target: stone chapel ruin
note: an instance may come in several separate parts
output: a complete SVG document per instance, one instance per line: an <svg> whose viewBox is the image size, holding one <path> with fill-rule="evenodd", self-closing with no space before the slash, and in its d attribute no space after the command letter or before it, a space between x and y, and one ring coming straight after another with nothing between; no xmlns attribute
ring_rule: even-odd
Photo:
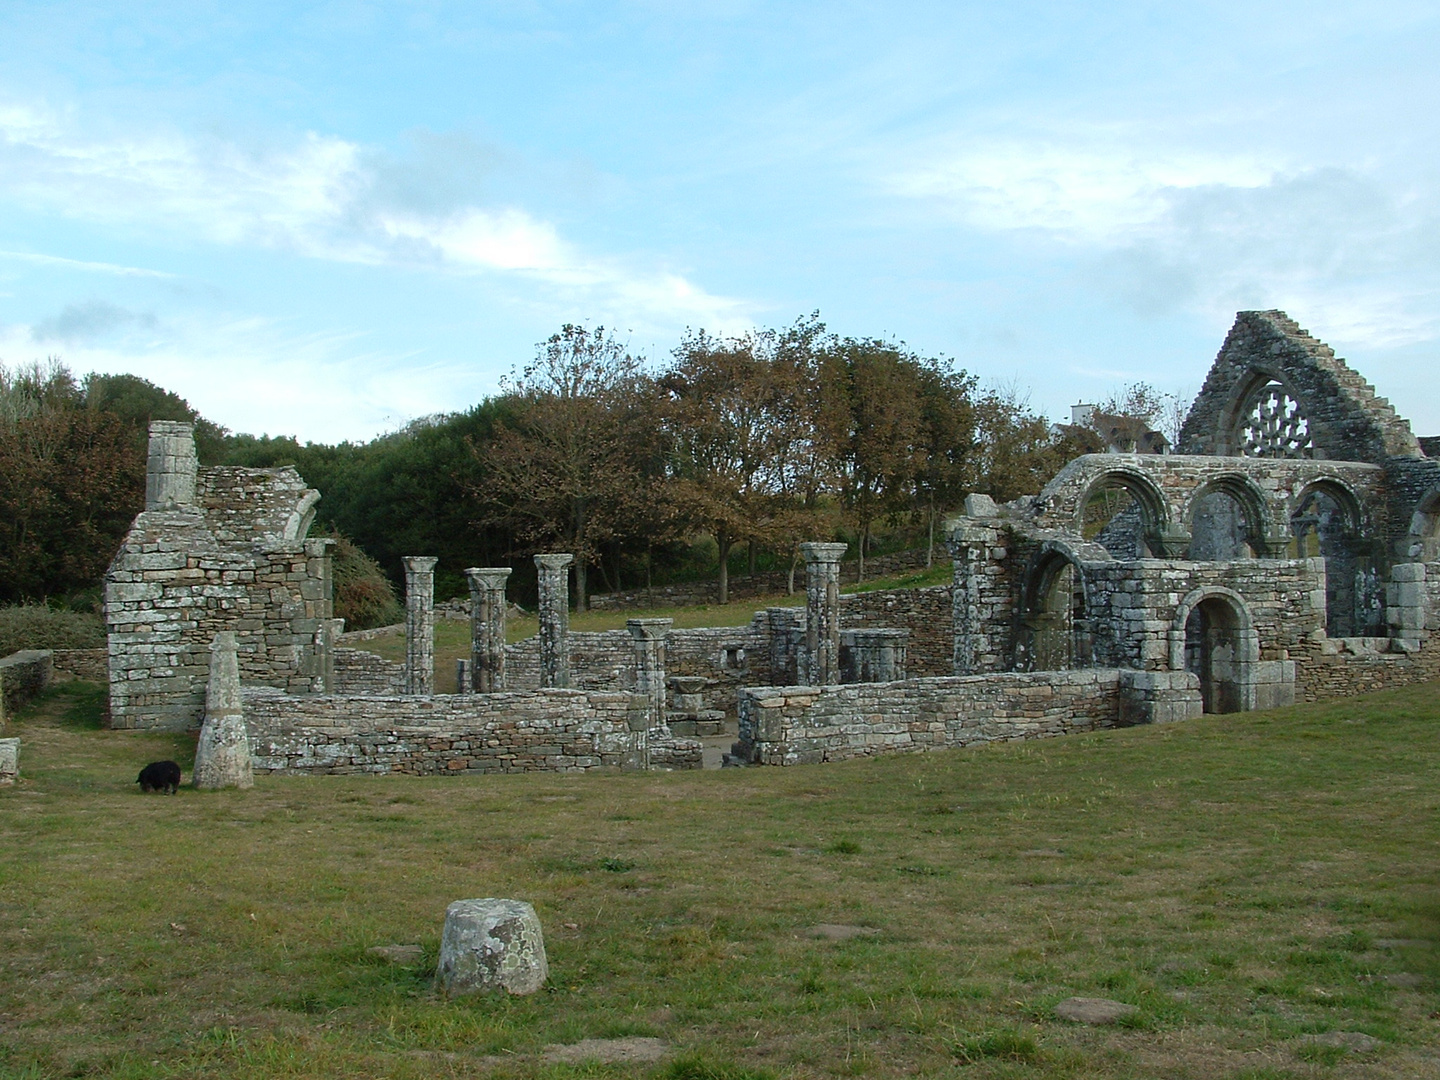
<svg viewBox="0 0 1440 1080"><path fill-rule="evenodd" d="M146 503L106 576L111 717L114 727L196 729L203 715L212 642L233 633L255 771L462 773L700 766L700 736L736 725L735 758L754 764L791 764L1172 720L1332 697L1440 677L1440 440L1422 439L1340 358L1279 311L1240 312L1170 453L1098 453L1073 459L1040 493L1002 506L975 495L947 530L955 577L949 587L840 595L837 572L844 545L806 544L807 607L765 609L745 627L674 630L667 619L632 619L622 631L572 634L568 622L569 553L539 554L540 634L524 642L505 644L506 568L469 568L473 649L450 693L437 692L433 673L433 558L407 558L406 663L394 664L346 645L331 606L329 541L306 539L318 497L292 469L198 468L187 424L152 423Z"/></svg>

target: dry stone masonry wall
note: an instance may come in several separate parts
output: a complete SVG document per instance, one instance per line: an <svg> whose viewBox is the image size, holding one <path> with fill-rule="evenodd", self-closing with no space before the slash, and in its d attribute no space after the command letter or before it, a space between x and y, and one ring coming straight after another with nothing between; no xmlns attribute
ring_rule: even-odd
<svg viewBox="0 0 1440 1080"><path fill-rule="evenodd" d="M304 539L317 493L304 488L293 470L203 470L183 476L173 471L195 470L193 440L188 426L158 421L152 429L147 509L138 516L106 574L105 591L111 724L121 728L197 729L200 723L209 668L209 647L217 632L236 632L241 679L294 692L322 692L326 687L333 630L329 541Z"/></svg>

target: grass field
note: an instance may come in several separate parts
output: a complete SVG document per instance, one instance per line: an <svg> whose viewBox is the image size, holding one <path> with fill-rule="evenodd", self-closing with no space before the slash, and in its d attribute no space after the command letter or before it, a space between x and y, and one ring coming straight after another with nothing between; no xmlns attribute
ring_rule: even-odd
<svg viewBox="0 0 1440 1080"><path fill-rule="evenodd" d="M1429 685L1330 704L1030 743L810 767L693 773L465 778L260 778L254 791L142 796L131 782L142 763L171 755L188 769L194 737L100 731L101 688L71 681L17 717L23 782L0 793L0 1077L550 1077L648 1075L684 1080L803 1076L1110 1077L1416 1077L1440 1075L1440 1023L1435 994L1440 923L1440 686ZM442 1000L430 984L445 906L453 899L494 895L533 901L544 923L553 981L534 997ZM541 1047L623 1035L663 1038L672 1056L654 1065L546 1064ZM1111 997L1140 1007L1124 1026L1089 1028L1054 1019L1053 1004L1072 995ZM365 951L390 942L423 946L421 963L394 965ZM1365 1032L1380 1043L1362 1054L1312 1038L1332 1032ZM841 942L810 936L819 923L874 930Z"/></svg>

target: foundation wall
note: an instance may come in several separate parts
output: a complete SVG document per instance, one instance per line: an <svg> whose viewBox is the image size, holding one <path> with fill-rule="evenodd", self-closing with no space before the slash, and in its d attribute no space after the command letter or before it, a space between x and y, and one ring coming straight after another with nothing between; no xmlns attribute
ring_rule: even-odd
<svg viewBox="0 0 1440 1080"><path fill-rule="evenodd" d="M1124 713L1125 719L1178 719L1199 713L1198 679L1180 672L1162 685L1151 677L1138 687L1127 677L1144 674L1097 668L1062 672L993 674L839 686L748 688L740 694L740 740L752 762L770 765L808 764L881 754L959 747L980 743L1049 737L1113 727L1122 723L1122 701L1135 701Z"/></svg>
<svg viewBox="0 0 1440 1080"><path fill-rule="evenodd" d="M255 772L302 774L405 773L423 775L454 775L543 771L568 772L646 767L699 768L701 749L699 741L669 737L649 729L645 699L635 694L556 689L490 694L414 696L288 695L265 687L244 690L244 707Z"/></svg>

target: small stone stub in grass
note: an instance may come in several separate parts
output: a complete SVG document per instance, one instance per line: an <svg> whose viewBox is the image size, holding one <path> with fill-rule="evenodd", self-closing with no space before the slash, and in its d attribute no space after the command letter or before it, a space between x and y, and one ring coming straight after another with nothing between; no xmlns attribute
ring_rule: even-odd
<svg viewBox="0 0 1440 1080"><path fill-rule="evenodd" d="M1135 1014L1139 1010L1135 1006L1109 999L1081 997L1072 997L1057 1004L1054 1009L1054 1014L1061 1019L1092 1025L1106 1025L1115 1023L1125 1017Z"/></svg>
<svg viewBox="0 0 1440 1080"><path fill-rule="evenodd" d="M587 1039L569 1045L551 1044L542 1049L542 1060L547 1063L580 1064L586 1062L609 1064L637 1062L646 1063L661 1061L668 1053L671 1047L661 1039L649 1037L627 1037L612 1039Z"/></svg>
<svg viewBox="0 0 1440 1080"><path fill-rule="evenodd" d="M1301 1043L1322 1047L1343 1049L1352 1053L1368 1053L1378 1048L1381 1044L1380 1040L1360 1032L1331 1032L1304 1037Z"/></svg>
<svg viewBox="0 0 1440 1080"><path fill-rule="evenodd" d="M6 785L13 784L19 776L18 760L21 740L17 738L0 739L0 785Z"/></svg>
<svg viewBox="0 0 1440 1080"><path fill-rule="evenodd" d="M424 948L418 944L391 944L371 947L367 949L367 954L381 958L398 965L413 965L419 963L424 958Z"/></svg>
<svg viewBox="0 0 1440 1080"><path fill-rule="evenodd" d="M508 899L485 898L455 901L447 909L436 976L447 994L458 995L501 989L516 995L530 994L540 989L549 975L540 922L534 908L528 903Z"/></svg>
<svg viewBox="0 0 1440 1080"><path fill-rule="evenodd" d="M819 924L807 930L807 936L814 938L835 941L844 941L856 938L876 935L880 932L877 928L839 924Z"/></svg>

